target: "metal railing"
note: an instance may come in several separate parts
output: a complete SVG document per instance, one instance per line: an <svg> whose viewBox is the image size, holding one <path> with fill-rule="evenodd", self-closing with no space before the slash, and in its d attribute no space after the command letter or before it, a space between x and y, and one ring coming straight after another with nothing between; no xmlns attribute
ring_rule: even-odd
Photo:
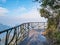
<svg viewBox="0 0 60 45"><path fill-rule="evenodd" d="M18 43L19 43L25 39L25 38L29 37L29 30L36 29L40 29L44 27L45 30L46 25L45 27L45 22L30 22L28 23L24 23L18 26L16 26L6 30L0 32L0 39L1 37L0 42L1 44L0 45L18 45ZM4 44L1 43L3 42ZM5 40L3 41L1 40ZM4 37L5 38L3 38L3 37Z"/></svg>

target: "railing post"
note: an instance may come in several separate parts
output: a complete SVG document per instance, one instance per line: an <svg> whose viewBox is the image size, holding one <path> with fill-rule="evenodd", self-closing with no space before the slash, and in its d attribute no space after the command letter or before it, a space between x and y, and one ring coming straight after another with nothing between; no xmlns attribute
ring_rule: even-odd
<svg viewBox="0 0 60 45"><path fill-rule="evenodd" d="M36 26L36 24L32 22L33 23L29 23L21 24L19 29L19 26L16 26L14 27L1 32L0 31L0 35L1 33L5 33L6 32L5 45L10 45L13 41L15 45L18 45L18 40L19 38L22 39L22 36L21 38L19 34L22 34L20 35L24 34L23 37L24 40L25 36L26 35L28 35L26 37L29 37L30 25L32 29L32 26L35 28L34 26ZM11 30L14 30L14 33L12 39L10 41L7 39L10 39L10 35L13 31ZM37 26L41 25L40 24L40 22L37 22L38 25ZM45 22L44 21L44 27L45 26ZM40 29L40 27L37 28ZM45 31L45 27L44 28ZM32 24L33 24L34 25L32 25ZM9 32L9 30L10 30L10 31ZM11 31L12 31L12 32L11 33ZM29 33L27 33L27 32L28 32ZM19 37L18 38L18 36L19 36ZM15 40L14 41L14 39L15 39ZM1 41L1 40L0 39L0 41ZM25 33L26 33L26 34L25 34Z"/></svg>
<svg viewBox="0 0 60 45"><path fill-rule="evenodd" d="M42 26L44 27L43 30L45 30L45 23L44 21Z"/></svg>
<svg viewBox="0 0 60 45"><path fill-rule="evenodd" d="M30 26L28 22L28 38L29 36L29 26Z"/></svg>
<svg viewBox="0 0 60 45"><path fill-rule="evenodd" d="M16 45L17 45L17 29L15 27L16 38Z"/></svg>
<svg viewBox="0 0 60 45"><path fill-rule="evenodd" d="M8 29L6 33L5 45L8 45Z"/></svg>

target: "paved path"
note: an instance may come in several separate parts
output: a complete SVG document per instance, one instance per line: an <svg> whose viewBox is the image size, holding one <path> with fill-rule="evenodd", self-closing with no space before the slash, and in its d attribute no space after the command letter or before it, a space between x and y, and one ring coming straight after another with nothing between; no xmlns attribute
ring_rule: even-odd
<svg viewBox="0 0 60 45"><path fill-rule="evenodd" d="M47 41L46 43L46 38L42 35L40 34L42 33L36 30L31 30L29 33L29 38L27 38L18 45L48 45Z"/></svg>

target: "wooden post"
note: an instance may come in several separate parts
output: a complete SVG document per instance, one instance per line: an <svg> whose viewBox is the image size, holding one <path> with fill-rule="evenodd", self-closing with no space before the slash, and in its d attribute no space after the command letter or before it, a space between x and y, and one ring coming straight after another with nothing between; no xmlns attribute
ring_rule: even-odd
<svg viewBox="0 0 60 45"><path fill-rule="evenodd" d="M16 38L16 45L17 45L17 29L15 27Z"/></svg>
<svg viewBox="0 0 60 45"><path fill-rule="evenodd" d="M8 45L8 29L6 33L5 45Z"/></svg>

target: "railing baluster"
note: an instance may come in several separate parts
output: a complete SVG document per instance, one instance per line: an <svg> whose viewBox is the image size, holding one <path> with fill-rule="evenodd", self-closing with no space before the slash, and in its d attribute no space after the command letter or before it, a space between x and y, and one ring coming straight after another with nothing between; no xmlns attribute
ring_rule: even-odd
<svg viewBox="0 0 60 45"><path fill-rule="evenodd" d="M15 29L14 34L16 38L15 37L16 41L15 39L15 44L17 45L17 39L18 41L17 37L18 39L17 35L18 36L17 32L18 34L17 29L18 28L13 28Z"/></svg>
<svg viewBox="0 0 60 45"><path fill-rule="evenodd" d="M5 45L8 45L8 29L6 33Z"/></svg>
<svg viewBox="0 0 60 45"><path fill-rule="evenodd" d="M16 45L17 45L17 28L15 28L16 34Z"/></svg>
<svg viewBox="0 0 60 45"><path fill-rule="evenodd" d="M10 45L13 42L14 45L17 45L18 44L18 41L20 39L20 42L23 41L24 38L29 37L29 31L32 28L32 29L35 29L36 28L36 25L38 27L38 29L40 29L40 27L38 27L40 25L40 22L30 22L30 23L25 23L18 26L6 30L1 32L0 32L1 35L3 33L6 32L6 39L5 39L5 45ZM11 34L12 30L14 31L13 35L10 41L9 41L9 36L10 36L10 34ZM44 24L43 26L45 25L45 22L43 22ZM37 24L39 24L37 25ZM14 40L14 39L16 39ZM36 24L35 24L36 23ZM34 28L33 27L34 27ZM45 28L44 28L45 29ZM8 41L9 41L9 42Z"/></svg>
<svg viewBox="0 0 60 45"><path fill-rule="evenodd" d="M30 26L28 22L28 38L29 36L29 26Z"/></svg>

